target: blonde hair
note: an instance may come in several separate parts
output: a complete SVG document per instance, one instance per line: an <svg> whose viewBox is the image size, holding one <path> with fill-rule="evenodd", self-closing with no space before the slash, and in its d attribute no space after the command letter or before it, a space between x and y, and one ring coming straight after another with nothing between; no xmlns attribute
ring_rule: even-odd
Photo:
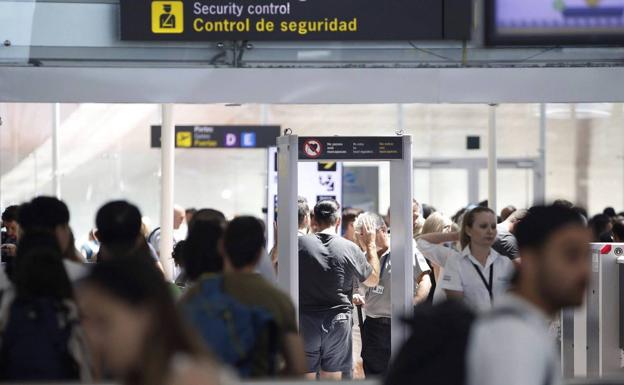
<svg viewBox="0 0 624 385"><path fill-rule="evenodd" d="M445 227L449 226L451 221L445 217L445 216L438 212L433 212L425 221L421 233L421 235L433 233L439 233L444 232Z"/></svg>
<svg viewBox="0 0 624 385"><path fill-rule="evenodd" d="M488 213L492 214L496 216L495 212L489 208L485 207L478 206L466 212L463 217L461 222L460 233L460 240L461 248L463 249L470 244L470 237L467 233L466 229L473 226L475 219L476 215L480 213Z"/></svg>

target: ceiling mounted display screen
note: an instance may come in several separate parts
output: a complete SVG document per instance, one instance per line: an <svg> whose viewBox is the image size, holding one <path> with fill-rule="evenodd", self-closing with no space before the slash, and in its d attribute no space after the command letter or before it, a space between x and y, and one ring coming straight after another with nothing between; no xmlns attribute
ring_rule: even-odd
<svg viewBox="0 0 624 385"><path fill-rule="evenodd" d="M486 0L486 44L491 45L597 45L624 44L624 0Z"/></svg>

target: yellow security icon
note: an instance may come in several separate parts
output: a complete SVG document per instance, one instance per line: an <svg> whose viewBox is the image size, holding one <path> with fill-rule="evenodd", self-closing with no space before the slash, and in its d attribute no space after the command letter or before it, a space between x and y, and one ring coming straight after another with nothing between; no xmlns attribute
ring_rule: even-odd
<svg viewBox="0 0 624 385"><path fill-rule="evenodd" d="M160 34L178 34L183 32L184 28L184 21L183 2L179 0L174 0L170 1L164 0L154 0L151 4L151 18L152 32Z"/></svg>
<svg viewBox="0 0 624 385"><path fill-rule="evenodd" d="M176 146L179 147L188 148L192 147L192 134L193 133L184 131L182 132L177 132L176 135Z"/></svg>

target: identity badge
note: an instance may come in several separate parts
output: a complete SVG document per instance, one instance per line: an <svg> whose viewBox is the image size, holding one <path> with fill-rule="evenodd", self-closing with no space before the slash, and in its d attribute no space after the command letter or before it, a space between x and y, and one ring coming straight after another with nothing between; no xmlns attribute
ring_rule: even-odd
<svg viewBox="0 0 624 385"><path fill-rule="evenodd" d="M373 288L372 291L374 294L383 295L384 291L384 286L383 286L380 285Z"/></svg>

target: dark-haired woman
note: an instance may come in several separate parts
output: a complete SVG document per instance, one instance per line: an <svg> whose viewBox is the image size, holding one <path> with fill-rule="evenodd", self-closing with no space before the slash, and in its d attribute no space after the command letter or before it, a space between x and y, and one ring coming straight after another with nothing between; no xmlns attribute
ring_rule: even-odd
<svg viewBox="0 0 624 385"><path fill-rule="evenodd" d="M507 291L515 271L514 265L509 258L500 255L492 248L497 236L497 216L491 209L484 207L477 207L465 213L459 233L434 233L421 236L418 240L418 247L426 257L438 260L445 260L444 273L439 283L449 298L463 298L470 307L479 312L489 310L493 301ZM463 251L459 252L440 244L447 242L459 240Z"/></svg>
<svg viewBox="0 0 624 385"><path fill-rule="evenodd" d="M182 263L188 282L194 282L198 280L201 275L208 273L221 273L223 270L223 259L218 250L218 244L224 232L226 225L226 221L223 214L213 209L202 209L195 214L189 226L188 234L184 244L184 249L182 255Z"/></svg>
<svg viewBox="0 0 624 385"><path fill-rule="evenodd" d="M14 286L3 290L0 305L0 381L11 381L15 382L34 381L64 382L81 380L92 381L92 368L90 364L90 358L71 284L64 266L62 254L56 237L48 232L31 231L21 237L11 276Z"/></svg>
<svg viewBox="0 0 624 385"><path fill-rule="evenodd" d="M90 340L102 362L105 370L113 375L116 380L128 385L167 385L190 384L215 385L223 382L220 370L206 354L197 339L186 329L178 315L170 290L161 273L143 248L133 254L109 260L96 265L80 287L80 303L84 313L86 329Z"/></svg>

